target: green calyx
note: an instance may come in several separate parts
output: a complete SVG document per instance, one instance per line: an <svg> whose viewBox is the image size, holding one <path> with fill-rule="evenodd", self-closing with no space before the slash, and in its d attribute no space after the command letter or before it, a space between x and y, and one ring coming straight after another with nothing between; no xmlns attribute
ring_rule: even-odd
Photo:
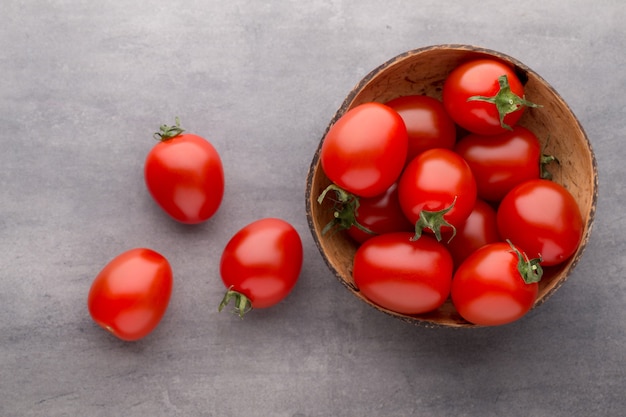
<svg viewBox="0 0 626 417"><path fill-rule="evenodd" d="M532 259L528 259L527 255L519 250L507 239L507 243L511 246L512 252L516 254L518 259L518 263L517 268L522 278L526 284L538 283L541 279L543 275L543 270L540 264L542 260L541 257Z"/></svg>
<svg viewBox="0 0 626 417"><path fill-rule="evenodd" d="M334 184L331 184L321 193L317 200L319 204L322 204L328 192L333 190L335 193L333 218L323 229L321 234L325 234L334 229L335 231L346 230L353 226L366 233L374 235L375 233L370 230L359 223L356 218L359 206L359 198Z"/></svg>
<svg viewBox="0 0 626 417"><path fill-rule="evenodd" d="M540 178L550 180L552 180L552 175L546 168L546 166L552 162L556 162L558 164L560 163L558 159L554 156L550 155L542 154L540 158Z"/></svg>
<svg viewBox="0 0 626 417"><path fill-rule="evenodd" d="M532 107L536 108L542 106L531 102L513 93L510 87L508 79L506 75L503 75L498 78L499 90L497 94L493 97L479 96L473 96L467 99L467 101L482 101L492 103L495 105L498 112L501 127L508 130L512 130L512 127L503 122L505 116L518 110L523 107Z"/></svg>
<svg viewBox="0 0 626 417"><path fill-rule="evenodd" d="M175 126L161 125L159 132L155 132L153 136L156 140L163 142L171 139L183 133L185 131L180 126L180 121L177 116L175 119Z"/></svg>
<svg viewBox="0 0 626 417"><path fill-rule="evenodd" d="M244 315L253 309L252 304L249 298L243 294L239 292L232 290L232 285L227 291L218 307L218 311L221 312L226 305L228 305L231 300L234 300L234 308L233 312L243 319Z"/></svg>
<svg viewBox="0 0 626 417"><path fill-rule="evenodd" d="M450 206L438 211L434 211L422 210L419 215L419 218L415 225L415 234L411 239L411 241L417 241L421 236L424 229L430 229L434 234L439 243L442 239L442 234L441 229L444 227L450 227L452 231L452 234L448 241L449 242L456 236L456 228L444 219L444 215L451 211L455 204L457 199L456 196Z"/></svg>

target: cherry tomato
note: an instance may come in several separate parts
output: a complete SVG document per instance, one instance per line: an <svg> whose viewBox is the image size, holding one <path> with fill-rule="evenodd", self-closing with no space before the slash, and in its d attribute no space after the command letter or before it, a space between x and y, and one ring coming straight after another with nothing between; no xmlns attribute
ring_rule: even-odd
<svg viewBox="0 0 626 417"><path fill-rule="evenodd" d="M409 144L407 158L407 163L420 153L426 150L436 148L443 148L452 149L455 143L456 137L456 127L454 122L448 114L440 101L429 96L423 95L413 95L395 98L385 104L399 113L403 120L407 129Z"/></svg>
<svg viewBox="0 0 626 417"><path fill-rule="evenodd" d="M151 195L156 202L166 213L179 222L193 224L204 222L214 215L220 206L224 192L224 175L222 163L219 154L210 142L197 135L184 133L177 121L177 126L161 126L161 132L156 134L161 140L148 154L145 162L144 173L146 185Z"/></svg>
<svg viewBox="0 0 626 417"><path fill-rule="evenodd" d="M324 139L320 153L321 165L328 178L334 183L348 192L363 197L371 197L385 192L397 179L405 163L408 146L408 138L406 128L400 115L391 108L380 103L371 102L357 106L346 113L330 127Z"/></svg>
<svg viewBox="0 0 626 417"><path fill-rule="evenodd" d="M488 135L503 133L517 123L524 111L525 107L539 107L524 99L524 87L513 69L503 62L493 59L476 59L462 64L455 68L446 78L444 82L442 102L447 112L458 125L473 133Z"/></svg>
<svg viewBox="0 0 626 417"><path fill-rule="evenodd" d="M461 156L450 150L440 148L425 151L412 160L407 166L400 179L398 187L398 194L401 207L405 215L411 223L416 224L416 233L421 229L433 231L437 239L441 241L441 232L446 232L463 223L470 214L476 201L476 184L471 169Z"/></svg>
<svg viewBox="0 0 626 417"><path fill-rule="evenodd" d="M477 199L474 208L468 217L463 223L456 227L456 235L451 239L444 239L446 246L450 252L457 267L470 255L479 248L487 244L501 241L498 232L496 216L496 210L489 204L481 199Z"/></svg>
<svg viewBox="0 0 626 417"><path fill-rule="evenodd" d="M449 296L452 276L452 258L444 246L431 237L423 236L418 241L412 241L412 232L398 232L375 236L365 242L358 248L353 261L353 276L355 284L363 295L377 305L394 312L402 314L419 314L434 310L441 306Z"/></svg>
<svg viewBox="0 0 626 417"><path fill-rule="evenodd" d="M156 328L165 313L169 303L173 285L173 277L170 265L166 258L151 249L137 248L122 253L109 262L96 277L91 286L88 297L88 309L91 316L96 323L120 339L127 341L136 341L146 336Z"/></svg>
<svg viewBox="0 0 626 417"><path fill-rule="evenodd" d="M220 273L224 284L228 290L219 307L220 312L232 299L235 303L235 310L241 317L252 308L265 308L275 305L286 297L294 287L301 271L303 260L303 249L300 237L296 230L288 223L283 220L275 218L264 218L251 223L240 230L228 242L222 254L220 266Z"/></svg>
<svg viewBox="0 0 626 417"><path fill-rule="evenodd" d="M395 183L385 192L377 196L368 198L359 198L359 206L355 218L356 222L371 232L369 233L358 227L353 224L347 231L348 235L358 242L362 243L377 234L381 234L404 231L413 231L414 227L404 215L401 209L398 198L397 183Z"/></svg>
<svg viewBox="0 0 626 417"><path fill-rule="evenodd" d="M476 180L478 196L489 201L498 202L515 186L527 180L540 178L542 156L540 143L534 133L521 126L514 126L512 130L496 135L487 136L474 134L466 136L457 143L454 150L463 157L470 166Z"/></svg>
<svg viewBox="0 0 626 417"><path fill-rule="evenodd" d="M479 325L493 326L509 323L518 319L525 315L533 306L538 294L538 282L541 278L542 271L537 259L529 260L519 250L508 243L502 242L496 242L481 247L466 259L458 268L454 275L451 291L451 299L458 313L467 321Z"/></svg>
<svg viewBox="0 0 626 417"><path fill-rule="evenodd" d="M499 232L502 238L510 240L530 256L542 258L541 266L552 266L563 262L576 251L582 238L583 223L579 208L573 196L561 185L551 181L542 179L527 181L517 186L506 195L500 204L497 213L497 221Z"/></svg>

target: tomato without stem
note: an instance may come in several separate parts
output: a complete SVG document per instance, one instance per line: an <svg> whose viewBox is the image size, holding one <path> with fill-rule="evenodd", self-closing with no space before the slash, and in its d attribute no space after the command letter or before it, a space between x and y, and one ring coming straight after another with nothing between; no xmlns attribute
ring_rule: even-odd
<svg viewBox="0 0 626 417"><path fill-rule="evenodd" d="M160 254L150 249L142 248L137 248L122 253L109 262L96 277L91 286L88 297L88 309L91 316L96 323L120 339L127 341L133 341L138 340L146 336L156 328L165 313L168 306L173 286L173 276L171 267L167 259Z"/></svg>
<svg viewBox="0 0 626 417"><path fill-rule="evenodd" d="M333 183L350 193L364 197L371 197L385 192L397 179L405 163L408 146L408 138L406 128L400 115L388 106L380 103L371 102L357 106L346 113L330 127L323 141L320 153L320 160L323 171Z"/></svg>
<svg viewBox="0 0 626 417"><path fill-rule="evenodd" d="M476 180L478 196L489 201L498 202L515 186L527 180L540 178L541 172L542 155L540 143L534 133L521 126L515 126L512 130L496 135L487 136L474 134L466 136L457 143L454 150L465 159L470 166Z"/></svg>
<svg viewBox="0 0 626 417"><path fill-rule="evenodd" d="M456 233L453 239L444 239L446 246L450 252L457 267L470 255L479 248L487 244L501 241L497 228L496 211L490 204L481 199L477 199L474 208L468 217L463 223L456 227Z"/></svg>
<svg viewBox="0 0 626 417"><path fill-rule="evenodd" d="M452 280L451 299L458 313L467 321L479 325L492 326L506 324L519 319L527 313L533 306L538 294L538 283L543 275L537 259L529 260L516 248L509 243L501 242L495 242L481 247L466 259L457 269Z"/></svg>
<svg viewBox="0 0 626 417"><path fill-rule="evenodd" d="M160 141L148 154L145 162L144 175L146 185L152 197L163 210L174 219L182 223L193 224L204 222L213 216L220 207L224 192L224 176L223 167L219 154L211 143L199 136L192 134L184 133L177 121L177 125L170 127L165 125L161 127L161 132L156 134Z"/></svg>
<svg viewBox="0 0 626 417"><path fill-rule="evenodd" d="M576 252L582 238L583 222L578 205L572 195L560 184L545 179L537 179L524 182L513 189L506 195L498 207L497 216L497 221L499 232L502 238L510 240L530 256L535 257L541 257L543 266L552 266L563 262Z"/></svg>
<svg viewBox="0 0 626 417"><path fill-rule="evenodd" d="M398 198L398 194L397 183L395 183L385 192L377 196L368 198L359 198L359 206L355 218L357 223L372 233L369 233L361 228L354 225L347 229L348 235L356 241L362 243L375 235L402 231L406 232L414 230L414 227L404 215L400 206Z"/></svg>
<svg viewBox="0 0 626 417"><path fill-rule="evenodd" d="M407 163L411 161L417 155L426 150L436 148L443 148L452 149L456 140L456 126L440 101L432 97L424 95L411 95L397 98L385 103L390 107L399 113L406 125L409 142L407 158Z"/></svg>
<svg viewBox="0 0 626 417"><path fill-rule="evenodd" d="M263 218L252 223L239 230L228 242L222 254L220 265L220 272L222 280L228 290L219 307L220 312L232 299L235 304L235 310L241 317L252 308L265 308L275 305L286 297L294 287L301 271L303 260L303 249L300 237L296 230L288 223L283 220L275 218Z"/></svg>
<svg viewBox="0 0 626 417"><path fill-rule="evenodd" d="M355 284L363 295L377 305L394 312L402 314L419 314L428 312L439 308L449 296L453 268L451 256L444 246L431 237L425 236L416 241L411 241L412 233L400 232L380 235L368 240L358 248L353 261L353 276Z"/></svg>
<svg viewBox="0 0 626 417"><path fill-rule="evenodd" d="M452 230L465 221L473 209L476 199L476 184L471 169L461 156L448 149L437 148L425 151L416 157L408 164L399 181L398 195L402 210L411 223L416 224L416 233L418 238L422 230L431 230L439 240L441 240L441 233Z"/></svg>
<svg viewBox="0 0 626 417"><path fill-rule="evenodd" d="M455 68L448 76L444 82L442 97L443 104L447 112L458 125L473 133L488 135L503 133L517 123L521 117L526 107L537 107L539 106L524 99L524 87L513 69L502 61L491 59L476 59L462 64Z"/></svg>

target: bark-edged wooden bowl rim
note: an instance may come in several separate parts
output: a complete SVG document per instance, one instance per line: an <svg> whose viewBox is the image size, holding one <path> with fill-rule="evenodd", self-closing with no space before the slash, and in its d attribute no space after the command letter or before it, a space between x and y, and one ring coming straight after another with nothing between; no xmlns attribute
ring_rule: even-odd
<svg viewBox="0 0 626 417"><path fill-rule="evenodd" d="M330 184L321 167L319 157L322 144L328 130L342 115L355 106L370 101L385 102L400 96L416 94L426 94L440 99L444 79L451 70L464 61L484 57L496 58L510 65L524 83L526 98L544 107L538 108L528 108L519 123L534 132L541 142L544 153L556 156L561 163L550 166L554 181L564 186L571 192L579 206L583 218L584 228L581 244L573 256L558 266L546 268L534 307L541 305L564 283L579 261L589 240L594 218L598 193L598 178L596 160L588 138L582 126L565 101L543 78L518 60L500 52L469 45L435 45L405 52L387 61L369 73L351 90L330 122L313 157L307 176L306 189L306 213L309 227L315 242L326 264L338 280L356 297L378 310L401 320L415 324L436 327L478 327L462 319L449 300L439 309L430 313L412 316L396 313L383 308L371 302L360 293L352 278L352 260L358 245L343 232L322 234L322 229L332 218L331 202L317 203L317 197Z"/></svg>

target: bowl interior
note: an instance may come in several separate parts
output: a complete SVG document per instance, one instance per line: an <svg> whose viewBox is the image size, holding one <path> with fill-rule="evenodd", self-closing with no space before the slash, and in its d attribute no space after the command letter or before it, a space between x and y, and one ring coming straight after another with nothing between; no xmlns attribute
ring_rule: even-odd
<svg viewBox="0 0 626 417"><path fill-rule="evenodd" d="M577 251L569 260L558 266L545 269L535 306L545 301L566 279L581 257L589 238L593 222L597 197L597 170L595 158L587 137L581 125L566 103L550 85L531 69L515 59L499 52L466 45L439 45L410 51L393 58L371 72L350 92L331 121L326 131L346 112L357 105L370 101L385 102L397 97L416 94L423 94L441 99L442 88L445 77L451 70L464 61L486 56L499 59L513 67L525 86L525 94L528 99L543 106L539 108L528 108L519 123L534 132L542 144L543 152L557 157L560 163L551 165L547 168L553 175L553 180L566 187L572 194L578 204L583 218L584 226L582 242ZM306 198L306 210L310 229L320 252L328 266L341 283L357 297L375 308L400 319L417 324L438 326L467 327L474 326L460 317L449 300L438 310L423 315L409 316L386 310L372 303L360 294L352 278L352 260L358 245L342 232L322 235L321 230L332 218L331 202L326 201L321 205L317 203L317 197L331 183L322 170L319 159L322 139L311 163L307 179Z"/></svg>

